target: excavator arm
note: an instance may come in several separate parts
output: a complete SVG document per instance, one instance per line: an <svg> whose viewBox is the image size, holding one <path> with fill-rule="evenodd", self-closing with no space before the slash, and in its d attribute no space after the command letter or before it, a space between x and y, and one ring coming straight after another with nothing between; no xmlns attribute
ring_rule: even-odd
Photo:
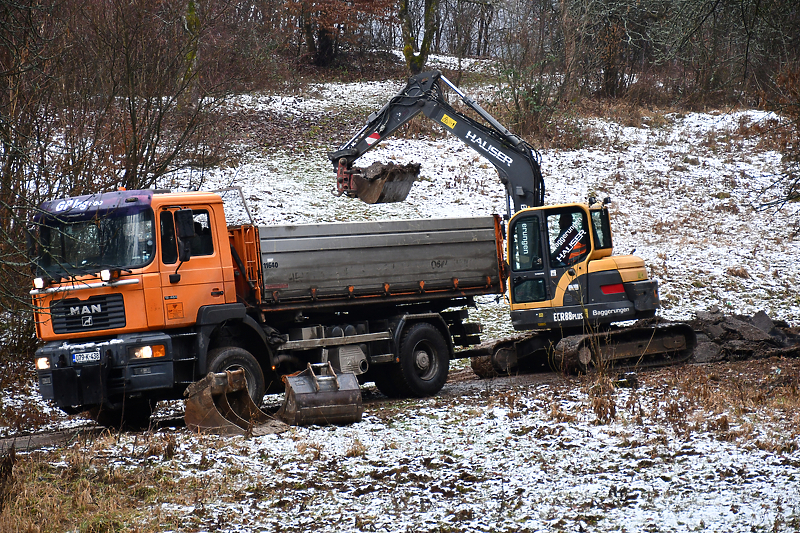
<svg viewBox="0 0 800 533"><path fill-rule="evenodd" d="M538 153L523 140L506 129L474 101L462 92L438 71L432 71L413 76L402 90L377 112L370 115L366 124L346 143L328 156L337 170L337 193L366 198L365 190L377 181L364 176L352 165L356 160L418 114L422 113L459 138L492 163L506 189L510 216L512 203L515 212L525 208L543 205L545 189L540 167ZM488 124L482 123L455 110L444 97L441 84L447 85L459 96L464 104L470 108ZM380 201L403 201L410 188L410 183L405 187L399 187L400 193Z"/></svg>

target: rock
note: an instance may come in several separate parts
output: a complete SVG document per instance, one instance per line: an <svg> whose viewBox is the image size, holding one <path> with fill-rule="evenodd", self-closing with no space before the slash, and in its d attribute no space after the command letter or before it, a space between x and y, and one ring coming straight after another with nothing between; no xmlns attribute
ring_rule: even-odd
<svg viewBox="0 0 800 533"><path fill-rule="evenodd" d="M618 388L630 388L637 389L639 386L639 382L637 374L632 372L627 373L620 373L613 385Z"/></svg>
<svg viewBox="0 0 800 533"><path fill-rule="evenodd" d="M753 325L765 333L772 335L775 329L775 325L771 318L762 310L757 312L750 320Z"/></svg>
<svg viewBox="0 0 800 533"><path fill-rule="evenodd" d="M777 324L763 311L759 311L749 320L753 325L771 336L773 340L781 346L787 347L791 344L787 335L777 327Z"/></svg>
<svg viewBox="0 0 800 533"><path fill-rule="evenodd" d="M731 332L737 333L742 339L755 342L764 341L774 342L774 340L769 334L754 326L748 323L738 319L730 317L726 317L724 321L720 324L723 328Z"/></svg>
<svg viewBox="0 0 800 533"><path fill-rule="evenodd" d="M712 310L706 311L697 311L695 314L697 320L702 322L711 324L719 322L725 316L719 313L718 309L712 308Z"/></svg>
<svg viewBox="0 0 800 533"><path fill-rule="evenodd" d="M732 340L725 343L724 347L728 360L733 361L739 361L752 358L759 349L759 344L745 340Z"/></svg>
<svg viewBox="0 0 800 533"><path fill-rule="evenodd" d="M711 339L715 341L721 341L725 335L726 331L720 325L714 324L709 324L704 327L703 330L708 336Z"/></svg>
<svg viewBox="0 0 800 533"><path fill-rule="evenodd" d="M725 356L720 346L713 342L698 342L698 343L693 352L693 361L697 363L707 363L721 361Z"/></svg>

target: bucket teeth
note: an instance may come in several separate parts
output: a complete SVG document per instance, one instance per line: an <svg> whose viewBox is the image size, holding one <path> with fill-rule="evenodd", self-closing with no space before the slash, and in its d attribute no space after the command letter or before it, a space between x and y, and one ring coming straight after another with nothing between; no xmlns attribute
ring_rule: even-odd
<svg viewBox="0 0 800 533"><path fill-rule="evenodd" d="M363 408L360 388L356 376L351 373L336 373L329 362L318 364L308 364L305 370L283 377L286 389L284 402L276 415L289 425L305 425L349 424L361 421Z"/></svg>

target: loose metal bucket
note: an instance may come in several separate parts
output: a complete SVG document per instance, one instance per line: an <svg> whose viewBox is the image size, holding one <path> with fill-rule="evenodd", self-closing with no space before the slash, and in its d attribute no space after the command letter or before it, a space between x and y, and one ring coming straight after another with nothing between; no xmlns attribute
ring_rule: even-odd
<svg viewBox="0 0 800 533"><path fill-rule="evenodd" d="M329 362L316 364L309 363L306 369L295 374L282 377L286 388L284 403L277 413L278 418L291 425L308 425L347 424L360 422L363 412L363 407L360 389L356 376L351 373L336 373Z"/></svg>
<svg viewBox="0 0 800 533"><path fill-rule="evenodd" d="M283 425L259 409L251 399L247 387L244 370L237 370L220 373L210 373L202 379L190 385L184 394L186 398L185 407L185 421L188 428L197 432L231 435L262 434L275 433L283 430Z"/></svg>
<svg viewBox="0 0 800 533"><path fill-rule="evenodd" d="M358 198L368 204L401 202L406 199L415 180L420 176L420 165L415 163L404 165L374 163L368 167L361 169L353 169L361 172L352 174L352 181Z"/></svg>

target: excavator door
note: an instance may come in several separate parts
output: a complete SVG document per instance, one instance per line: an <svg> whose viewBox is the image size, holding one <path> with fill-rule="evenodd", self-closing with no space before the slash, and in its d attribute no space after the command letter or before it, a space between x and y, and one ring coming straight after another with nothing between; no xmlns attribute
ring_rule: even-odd
<svg viewBox="0 0 800 533"><path fill-rule="evenodd" d="M528 209L515 214L509 228L509 255L510 277L509 283L512 308L512 320L516 317L525 317L513 323L517 329L532 329L556 326L575 327L582 325L588 300L587 281L588 260L592 251L590 220L585 209L576 204Z"/></svg>

